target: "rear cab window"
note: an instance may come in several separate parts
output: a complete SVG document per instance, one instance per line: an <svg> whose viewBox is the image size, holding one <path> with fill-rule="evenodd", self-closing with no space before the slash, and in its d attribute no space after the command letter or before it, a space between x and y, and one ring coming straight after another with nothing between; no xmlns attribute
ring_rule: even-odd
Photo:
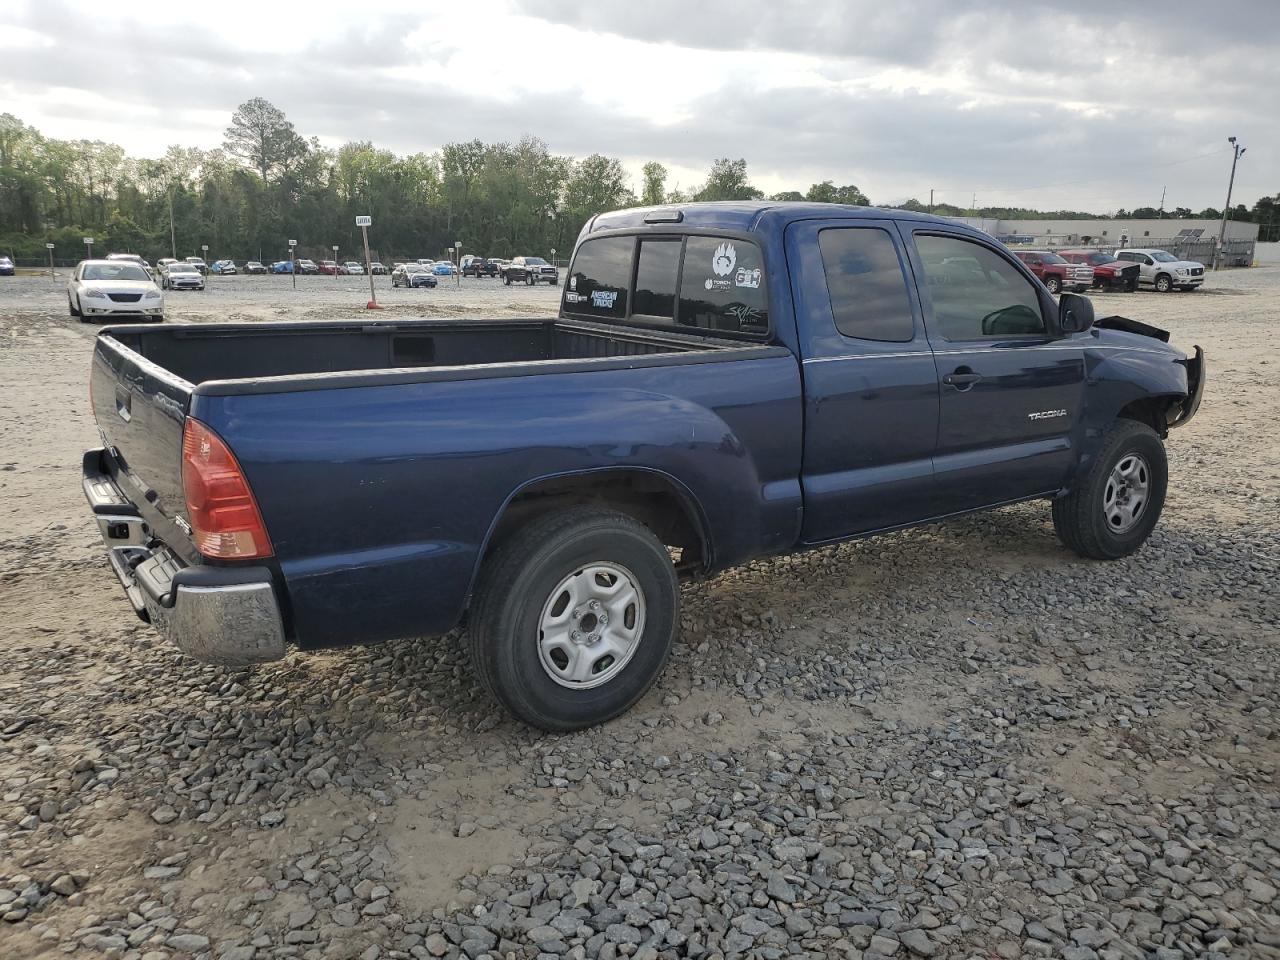
<svg viewBox="0 0 1280 960"><path fill-rule="evenodd" d="M770 331L763 259L759 246L751 240L717 235L640 234L589 238L580 245L569 272L561 308L566 315L626 322L648 326L701 329L727 334L764 338Z"/></svg>

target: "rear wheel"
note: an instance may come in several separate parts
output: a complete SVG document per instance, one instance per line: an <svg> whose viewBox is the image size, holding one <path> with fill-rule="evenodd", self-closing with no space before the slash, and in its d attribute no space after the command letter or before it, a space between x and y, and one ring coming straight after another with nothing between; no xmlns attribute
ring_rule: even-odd
<svg viewBox="0 0 1280 960"><path fill-rule="evenodd" d="M665 546L645 527L628 515L606 510L589 509L552 514L531 523L502 544L485 564L470 615L469 637L473 667L488 690L519 719L547 731L569 731L601 723L621 714L643 696L666 664L678 624L679 590L674 568Z"/></svg>
<svg viewBox="0 0 1280 960"><path fill-rule="evenodd" d="M1161 274L1156 278L1154 286L1157 292L1165 293L1170 292L1173 286L1171 277L1166 274Z"/></svg>
<svg viewBox="0 0 1280 960"><path fill-rule="evenodd" d="M1077 482L1071 493L1053 502L1052 514L1056 533L1066 546L1082 556L1094 559L1116 559L1136 551L1147 539L1159 518L1167 490L1167 462L1163 442L1151 427L1133 420L1119 419L1109 430L1091 467Z"/></svg>
<svg viewBox="0 0 1280 960"><path fill-rule="evenodd" d="M1062 289L1062 282L1058 277L1050 276L1045 280L1045 284L1051 294L1058 295Z"/></svg>

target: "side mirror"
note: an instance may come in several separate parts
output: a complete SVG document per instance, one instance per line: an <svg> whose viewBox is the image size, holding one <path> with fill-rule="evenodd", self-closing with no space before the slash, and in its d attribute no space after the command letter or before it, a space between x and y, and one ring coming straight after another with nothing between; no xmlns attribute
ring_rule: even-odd
<svg viewBox="0 0 1280 960"><path fill-rule="evenodd" d="M1089 298L1078 294L1062 293L1059 302L1059 315L1058 324L1060 331L1064 334L1072 334L1085 332L1093 326L1095 321L1095 314L1093 304Z"/></svg>

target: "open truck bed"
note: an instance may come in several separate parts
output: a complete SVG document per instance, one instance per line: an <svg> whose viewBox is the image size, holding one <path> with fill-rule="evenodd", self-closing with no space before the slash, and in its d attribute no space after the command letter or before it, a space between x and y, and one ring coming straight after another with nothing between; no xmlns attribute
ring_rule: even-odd
<svg viewBox="0 0 1280 960"><path fill-rule="evenodd" d="M562 319L342 322L115 327L102 330L96 343L91 380L93 408L105 446L86 455L84 483L116 570L139 616L156 622L185 649L208 660L245 661L278 658L287 640L306 647L442 632L459 621L484 544L503 505L531 479L622 463L657 474L665 460L692 461L712 489L760 504L760 486L752 475L726 486L712 460L740 459L743 451L725 438L745 430L752 449L769 452L770 470L788 477L799 456L799 372L793 354L779 346ZM224 442L251 487L270 541L270 554L254 560L212 558L198 548L184 469L193 424ZM785 547L795 532L795 504L786 504L780 517L734 518L743 535L723 547L725 558ZM199 613L198 601L216 590L222 597L217 615ZM197 638L224 637L222 650Z"/></svg>

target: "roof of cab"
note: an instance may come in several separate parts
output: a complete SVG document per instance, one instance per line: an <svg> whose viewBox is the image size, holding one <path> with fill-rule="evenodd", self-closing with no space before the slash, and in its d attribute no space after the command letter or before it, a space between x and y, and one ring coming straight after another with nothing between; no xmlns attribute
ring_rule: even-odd
<svg viewBox="0 0 1280 960"><path fill-rule="evenodd" d="M928 214L876 207L804 202L742 201L719 201L675 204L632 208L599 214L587 224L584 234L605 230L645 228L662 229L672 227L672 221L648 223L645 218L652 214L681 212L682 217L678 224L683 227L745 231L753 231L765 227L779 227L796 220L817 219L893 219L931 222L955 227L957 222Z"/></svg>

